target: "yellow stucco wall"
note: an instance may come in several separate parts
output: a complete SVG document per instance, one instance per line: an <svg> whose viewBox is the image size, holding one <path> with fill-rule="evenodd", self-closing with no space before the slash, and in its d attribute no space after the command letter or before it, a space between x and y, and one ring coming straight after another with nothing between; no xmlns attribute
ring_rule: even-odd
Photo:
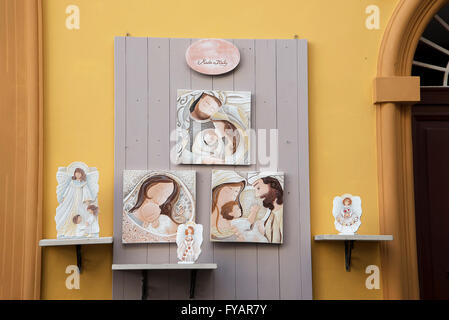
<svg viewBox="0 0 449 320"><path fill-rule="evenodd" d="M376 147L375 108L372 104L372 80L376 74L377 55L383 31L398 0L349 0L341 1L319 0L244 0L213 1L95 0L44 0L44 165L44 205L43 238L56 237L54 214L57 205L55 191L56 186L55 173L58 167L79 159L100 170L100 192L99 196L101 236L112 236L113 202L114 89L113 58L114 36L176 37L255 38L293 38L295 34L309 40L309 105L310 145L311 234L334 233L332 211L332 197L346 192L361 195L363 208L361 234L375 234L379 233ZM377 244L356 244L353 254L353 267L350 273L344 271L344 250L342 244L316 243L312 243L314 299L382 299L382 290L369 290L365 288L365 266L381 264ZM65 286L65 266L76 263L74 248L44 248L42 263L42 299L110 299L112 295L112 248L109 244L95 247L82 247L85 258L80 290L67 290ZM376 4L380 9L380 30L368 30L365 26L365 7ZM80 30L69 30L65 27L66 7L72 4L80 7Z"/></svg>

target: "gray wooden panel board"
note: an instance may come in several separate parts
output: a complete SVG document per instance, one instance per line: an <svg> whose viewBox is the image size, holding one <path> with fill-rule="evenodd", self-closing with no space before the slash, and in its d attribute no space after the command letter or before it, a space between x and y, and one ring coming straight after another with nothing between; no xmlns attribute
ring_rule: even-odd
<svg viewBox="0 0 449 320"><path fill-rule="evenodd" d="M125 169L147 169L148 139L147 133L149 124L148 121L148 99L147 64L147 38L138 38L126 37L126 141L125 151L126 149ZM125 255L128 262L139 263L145 263L147 260L147 244L126 245Z"/></svg>
<svg viewBox="0 0 449 320"><path fill-rule="evenodd" d="M169 139L170 129L169 125L170 113L168 107L170 94L169 91L169 82L170 78L169 69L169 39L157 38L148 38L148 45L147 67L148 89L148 132L147 169L151 170L156 169L169 169L169 153L170 143ZM147 295L148 299L169 299L169 294L168 285L169 279L168 271L157 271L155 272L147 272ZM170 262L170 251L169 244L161 243L162 244L148 245L147 258L146 262L156 264Z"/></svg>
<svg viewBox="0 0 449 320"><path fill-rule="evenodd" d="M204 242L198 263L218 263L219 270L203 270L197 274L196 299L312 299L310 247L309 184L307 86L307 42L303 40L255 40L239 39L231 40L240 50L241 62L235 70L227 74L213 77L200 74L188 68L185 62L185 51L193 39L182 39L117 37L115 44L115 105L114 250L113 263L118 265L131 264L153 265L162 264L176 264L176 244L132 244L122 245L121 241L123 169L147 169L196 170L197 191L196 202L196 222L204 225ZM269 129L279 128L279 171L285 171L284 226L284 245L245 244L210 242L211 170L218 169L243 171L264 169L257 163L246 166L219 166L175 165L170 160L170 151L174 144L170 139L170 132L175 129L177 89L220 89L252 92L251 121L252 129L266 129L266 137L269 142ZM188 299L189 271L163 269L147 271L147 290L149 299ZM139 299L141 294L141 271L113 270L113 299ZM252 155L258 147L253 143Z"/></svg>
<svg viewBox="0 0 449 320"><path fill-rule="evenodd" d="M147 38L135 38L127 37L126 42L126 144L125 148L126 152L125 165L125 169L147 169L148 127L148 89L147 66ZM140 291L135 288L140 288L141 280L141 274L138 272L126 272L125 277L124 290L126 299L138 299L142 296ZM146 263L148 246L147 244L126 245L125 254L127 262L138 263Z"/></svg>
<svg viewBox="0 0 449 320"><path fill-rule="evenodd" d="M236 299L240 300L245 299L249 299L253 300L257 299L257 248L254 244L242 243L236 244L235 257L235 265L236 275L235 283L236 287L235 289ZM251 39L235 39L234 43L240 51L241 61L239 68L234 74L234 86L236 91L250 91L252 94L251 125L255 126L255 115L257 111L254 107L254 93L256 77L255 74L255 41ZM255 170L257 166L253 165L244 168L250 171ZM256 148L256 141L252 141L251 148ZM251 163L253 162L254 158L252 158Z"/></svg>
<svg viewBox="0 0 449 320"><path fill-rule="evenodd" d="M309 145L308 106L308 44L306 39L297 40L297 54L298 68L297 72L298 82L298 128L299 157L298 161L299 165L299 190L300 230L300 261L301 267L300 271L301 277L301 299L313 299L312 280L311 242L310 225L310 194L309 171Z"/></svg>
<svg viewBox="0 0 449 320"><path fill-rule="evenodd" d="M277 96L276 49L276 40L256 40L256 83L255 94L256 126L257 130L266 129L266 138L267 144L265 147L267 154L270 150L268 144L270 132L270 129L277 129ZM278 245L262 244L257 246L257 255L258 299L279 299L279 252ZM263 142L258 137L258 153ZM259 171L262 167L257 163L256 167ZM284 217L289 213L284 210Z"/></svg>
<svg viewBox="0 0 449 320"><path fill-rule="evenodd" d="M297 51L296 40L277 40L277 111L277 117L279 132L279 155L279 169L285 173L284 180L285 189L284 196L284 243L279 248L279 271L280 281L279 285L280 293L279 299L295 299L301 296L301 281L300 272L296 271L300 269L300 257L298 247L300 242L299 209L300 201L298 196L299 192L299 162L290 160L297 157L299 153L298 146L297 116L298 110L298 100L297 89L298 85L297 68Z"/></svg>
<svg viewBox="0 0 449 320"><path fill-rule="evenodd" d="M210 214L211 192L211 167L209 166L192 165L192 169L196 171L197 183L197 201L196 206L197 218L196 222L202 224L204 229L203 238L202 252L198 260L199 263L206 263L212 261L217 262L214 258L215 248L213 243L209 241L210 233ZM195 299L214 299L215 272L199 272L197 276L197 283L195 293ZM191 89L213 89L213 81L212 77L204 75L194 71L191 71ZM192 38L192 42L196 40Z"/></svg>
<svg viewBox="0 0 449 320"><path fill-rule="evenodd" d="M115 64L114 74L115 96L115 104L114 153L114 202L113 237L115 244L113 247L113 263L126 263L123 250L123 245L121 240L122 236L122 225L121 212L122 208L123 178L122 172L125 167L125 154L126 116L125 112L126 104L126 47L125 38L121 37L115 37L115 50L114 54ZM124 299L124 272L113 272L113 290L112 299Z"/></svg>
<svg viewBox="0 0 449 320"><path fill-rule="evenodd" d="M169 126L170 132L175 132L176 128L177 89L191 89L191 78L190 69L185 62L185 53L191 42L190 39L169 39L170 51L168 55L169 59L169 69L168 73L170 77L169 82L169 93L168 102L164 107L169 110ZM169 274L169 299L188 299L189 287L189 273L181 271L171 271ZM170 263L177 263L177 246L175 242L169 245L170 252L169 257ZM192 166L178 165L167 158L167 163L171 170L190 170ZM176 141L170 141L170 148L175 150ZM169 156L169 150L166 155Z"/></svg>
<svg viewBox="0 0 449 320"><path fill-rule="evenodd" d="M236 299L236 260L235 262L236 253L235 244L231 243L226 243L214 242L214 261L222 267L219 272L214 272L214 280L215 284L214 289L214 295L215 299L227 300ZM234 74L240 71L234 71L221 75L213 76L212 79L213 80L212 87L215 90L227 90L231 91L235 90L234 85ZM235 166L227 166L225 170L235 170ZM233 40L227 39L227 41L233 43ZM209 202L209 215L210 213L210 208L211 204ZM245 170L244 166L239 168Z"/></svg>

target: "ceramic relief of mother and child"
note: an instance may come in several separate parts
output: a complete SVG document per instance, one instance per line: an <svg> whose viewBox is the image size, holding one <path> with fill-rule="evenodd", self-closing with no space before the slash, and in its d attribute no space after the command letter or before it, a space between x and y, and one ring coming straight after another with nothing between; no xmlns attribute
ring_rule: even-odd
<svg viewBox="0 0 449 320"><path fill-rule="evenodd" d="M178 227L183 224L190 222L194 222L195 216L195 171L166 171L124 170L124 200L122 230L122 242L128 243L175 242L177 234Z"/></svg>

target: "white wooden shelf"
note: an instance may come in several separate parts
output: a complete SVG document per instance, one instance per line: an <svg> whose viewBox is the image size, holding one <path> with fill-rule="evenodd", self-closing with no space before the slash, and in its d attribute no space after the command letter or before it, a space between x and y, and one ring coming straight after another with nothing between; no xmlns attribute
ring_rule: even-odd
<svg viewBox="0 0 449 320"><path fill-rule="evenodd" d="M336 234L323 234L321 235L315 235L314 238L315 241L344 241L345 249L345 267L346 271L350 272L352 250L354 246L354 242L357 241L378 242L381 241L393 241L393 235L362 235L356 234L352 235Z"/></svg>
<svg viewBox="0 0 449 320"><path fill-rule="evenodd" d="M315 241L342 241L351 240L356 241L354 240L361 241L392 241L394 236L390 235L361 235L357 234L353 235L329 234L324 234L322 235L315 235L314 238Z"/></svg>
<svg viewBox="0 0 449 320"><path fill-rule="evenodd" d="M71 238L49 239L43 239L39 241L39 247L66 246L75 246L76 251L77 263L78 268L80 273L82 272L82 264L81 245L109 244L113 244L113 237L102 237L98 238Z"/></svg>
<svg viewBox="0 0 449 320"><path fill-rule="evenodd" d="M80 245L103 244L109 244L113 243L113 238L111 237L102 237L98 238L73 238L51 239L43 239L39 241L39 246L43 247L48 246L59 246L76 245Z"/></svg>
<svg viewBox="0 0 449 320"><path fill-rule="evenodd" d="M112 270L182 270L186 269L190 270L211 269L209 270L217 269L217 264L213 263L205 263L183 264L179 264L174 264L112 264Z"/></svg>
<svg viewBox="0 0 449 320"><path fill-rule="evenodd" d="M142 276L141 299L145 300L147 295L146 291L147 275L147 270L190 270L190 299L194 298L195 292L197 270L213 270L217 269L217 263L205 263L183 264L173 263L171 264L112 264L112 270L117 271L133 271L138 270L142 272Z"/></svg>

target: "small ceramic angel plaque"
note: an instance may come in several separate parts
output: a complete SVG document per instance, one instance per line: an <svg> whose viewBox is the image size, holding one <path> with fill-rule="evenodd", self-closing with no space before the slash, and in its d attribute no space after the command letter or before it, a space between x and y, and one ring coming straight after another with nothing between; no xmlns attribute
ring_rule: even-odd
<svg viewBox="0 0 449 320"><path fill-rule="evenodd" d="M196 224L193 222L187 222L187 223L179 225L177 232L176 242L177 244L177 255L179 260L181 260L177 262L180 264L193 264L198 258L201 252L201 246L203 239L203 226L200 224Z"/></svg>
<svg viewBox="0 0 449 320"><path fill-rule="evenodd" d="M360 218L362 214L361 202L361 198L357 196L353 196L350 194L344 194L344 195L335 197L333 201L333 215L335 219L334 223L335 227L339 232L339 234L343 234L352 235L356 233L362 223Z"/></svg>
<svg viewBox="0 0 449 320"><path fill-rule="evenodd" d="M84 162L74 162L66 167L59 167L56 176L58 184L56 191L57 195L57 200L59 204L57 208L55 217L57 233L57 238L72 238L99 237L98 210L98 198L99 184L98 186L99 173L96 168L88 167Z"/></svg>

